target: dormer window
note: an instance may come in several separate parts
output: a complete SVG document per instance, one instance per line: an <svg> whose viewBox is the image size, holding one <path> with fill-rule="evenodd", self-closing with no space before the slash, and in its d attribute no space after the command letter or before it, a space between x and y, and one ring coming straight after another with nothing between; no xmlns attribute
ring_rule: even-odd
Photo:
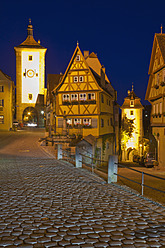
<svg viewBox="0 0 165 248"><path fill-rule="evenodd" d="M80 61L80 55L76 55L76 61Z"/></svg>
<svg viewBox="0 0 165 248"><path fill-rule="evenodd" d="M134 100L131 100L130 103L130 107L134 107Z"/></svg>

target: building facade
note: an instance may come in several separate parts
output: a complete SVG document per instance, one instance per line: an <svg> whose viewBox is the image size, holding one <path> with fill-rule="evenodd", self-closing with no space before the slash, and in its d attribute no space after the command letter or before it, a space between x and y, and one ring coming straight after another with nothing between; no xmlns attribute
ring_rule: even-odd
<svg viewBox="0 0 165 248"><path fill-rule="evenodd" d="M165 34L161 33L156 33L154 37L154 39L151 56L149 68L149 79L145 99L149 101L150 102L152 106L151 115L151 120L152 134L153 134L157 141L157 158L160 166L165 166L165 154L164 150L165 146L165 98L164 100L165 92Z"/></svg>
<svg viewBox="0 0 165 248"><path fill-rule="evenodd" d="M132 161L133 159L133 155L138 154L136 155L142 156L143 152L142 150L143 148L143 107L140 101L140 98L136 96L132 86L132 91L128 91L128 96L124 99L124 103L121 107L122 112L121 117L122 121L124 122L131 120L134 127L130 138L125 132L121 137L122 157L122 160L127 160ZM124 129L123 132L125 131Z"/></svg>
<svg viewBox="0 0 165 248"><path fill-rule="evenodd" d="M40 116L40 114L35 107L36 102L39 94L44 96L45 92L45 54L47 49L40 45L40 41L36 42L33 37L33 27L31 24L31 20L29 20L29 24L27 30L27 37L25 41L18 46L14 47L16 56L16 117L19 122L24 122L24 124L31 123L37 124L43 122L38 118L43 118L44 120L44 115Z"/></svg>
<svg viewBox="0 0 165 248"><path fill-rule="evenodd" d="M14 114L15 108L15 88L14 83L9 76L4 73L0 70L0 130L4 130L9 131L12 127Z"/></svg>
<svg viewBox="0 0 165 248"><path fill-rule="evenodd" d="M105 159L108 154L115 154L118 147L118 140L116 143L115 126L117 129L118 122L114 120L114 110L116 107L116 118L118 118L118 110L116 102L116 93L109 80L105 72L105 68L101 64L96 54L94 53L89 54L89 51L85 51L83 55L79 47L79 43L77 46L66 70L60 82L53 91L54 99L54 105L53 114L55 119L56 133L62 134L76 134L74 135L85 137L91 134L97 138L97 151L100 157Z"/></svg>

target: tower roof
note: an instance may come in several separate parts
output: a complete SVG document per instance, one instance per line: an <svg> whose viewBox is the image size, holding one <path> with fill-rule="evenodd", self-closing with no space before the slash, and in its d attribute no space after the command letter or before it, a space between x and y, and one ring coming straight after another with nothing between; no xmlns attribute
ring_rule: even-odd
<svg viewBox="0 0 165 248"><path fill-rule="evenodd" d="M121 105L121 109L130 108L131 108L133 107L130 107L130 101L134 100L133 108L138 108L143 108L143 107L140 101L141 99L138 97L136 95L133 89L133 85L132 87L132 91L128 90L128 95L124 100L124 102L122 106Z"/></svg>
<svg viewBox="0 0 165 248"><path fill-rule="evenodd" d="M44 47L40 45L40 42L36 42L33 36L33 27L31 23L31 19L29 19L29 24L27 30L27 36L26 40L16 47L27 48L38 48L43 49L41 48L45 49Z"/></svg>

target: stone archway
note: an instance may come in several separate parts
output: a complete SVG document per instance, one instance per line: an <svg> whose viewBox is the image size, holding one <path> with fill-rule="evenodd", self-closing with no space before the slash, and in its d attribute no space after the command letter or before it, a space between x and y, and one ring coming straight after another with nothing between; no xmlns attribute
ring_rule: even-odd
<svg viewBox="0 0 165 248"><path fill-rule="evenodd" d="M133 157L135 150L137 152L135 148L128 148L127 151L127 160L132 161L133 161Z"/></svg>
<svg viewBox="0 0 165 248"><path fill-rule="evenodd" d="M22 119L24 126L37 126L38 122L38 114L36 109L32 107L29 107L25 108L23 112Z"/></svg>

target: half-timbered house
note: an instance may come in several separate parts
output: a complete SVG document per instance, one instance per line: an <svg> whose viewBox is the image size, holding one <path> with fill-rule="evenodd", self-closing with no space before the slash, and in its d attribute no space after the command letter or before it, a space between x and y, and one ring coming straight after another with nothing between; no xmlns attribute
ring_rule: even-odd
<svg viewBox="0 0 165 248"><path fill-rule="evenodd" d="M151 121L152 133L155 137L157 141L157 158L160 166L165 166L165 154L164 150L165 146L165 97L164 99L165 93L165 34L162 33L162 29L161 28L161 33L156 33L154 39L152 51L149 68L149 79L145 99L149 101L150 102L152 106L151 115Z"/></svg>
<svg viewBox="0 0 165 248"><path fill-rule="evenodd" d="M77 43L77 46L66 70L59 84L53 89L54 101L54 110L53 115L55 119L54 123L56 127L55 129L58 134L74 134L77 136L81 135L83 137L87 136L90 134L97 138L97 150L99 154L105 155L104 158L109 154L114 154L118 148L118 141L115 140L118 136L118 106L116 103L116 93L109 80L105 72L105 68L101 64L96 54L85 51L83 55ZM116 116L116 120L114 120L114 116Z"/></svg>

